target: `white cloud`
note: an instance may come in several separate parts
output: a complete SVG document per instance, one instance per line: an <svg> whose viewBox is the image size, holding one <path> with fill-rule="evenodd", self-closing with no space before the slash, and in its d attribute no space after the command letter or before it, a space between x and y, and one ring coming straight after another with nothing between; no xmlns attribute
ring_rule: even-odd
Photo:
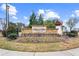
<svg viewBox="0 0 79 59"><path fill-rule="evenodd" d="M79 17L79 10L72 11L72 14L69 16L72 17L77 17L75 16Z"/></svg>
<svg viewBox="0 0 79 59"><path fill-rule="evenodd" d="M15 16L17 12L16 7L12 6L13 5L8 4L9 8L9 13L10 15L14 15ZM1 8L4 12L6 9L6 4L2 4L1 7Z"/></svg>
<svg viewBox="0 0 79 59"><path fill-rule="evenodd" d="M44 17L49 18L60 18L60 17L56 12L52 11L48 11L47 13L46 11L46 16Z"/></svg>
<svg viewBox="0 0 79 59"><path fill-rule="evenodd" d="M79 10L75 10L75 15L78 16L79 16Z"/></svg>
<svg viewBox="0 0 79 59"><path fill-rule="evenodd" d="M42 9L39 9L38 14L38 15L43 14L46 12Z"/></svg>
<svg viewBox="0 0 79 59"><path fill-rule="evenodd" d="M73 14L71 14L71 17L75 17L75 15Z"/></svg>
<svg viewBox="0 0 79 59"><path fill-rule="evenodd" d="M42 14L45 21L46 20L50 18L58 18L59 20L60 16L58 15L59 14L51 10L47 10L39 9L37 13L38 13L38 15Z"/></svg>
<svg viewBox="0 0 79 59"><path fill-rule="evenodd" d="M15 16L12 16L13 19L19 19Z"/></svg>
<svg viewBox="0 0 79 59"><path fill-rule="evenodd" d="M27 19L29 17L24 16L24 19Z"/></svg>
<svg viewBox="0 0 79 59"><path fill-rule="evenodd" d="M2 4L1 7L2 10L5 10L6 9L6 5L4 4Z"/></svg>

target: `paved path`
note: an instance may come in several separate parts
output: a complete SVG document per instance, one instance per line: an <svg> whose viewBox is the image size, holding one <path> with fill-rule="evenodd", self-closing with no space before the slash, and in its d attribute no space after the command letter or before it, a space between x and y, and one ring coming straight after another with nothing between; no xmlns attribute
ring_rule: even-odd
<svg viewBox="0 0 79 59"><path fill-rule="evenodd" d="M25 52L13 51L8 50L0 49L0 56L79 56L79 48L75 48L77 49L73 49L64 51L50 52Z"/></svg>

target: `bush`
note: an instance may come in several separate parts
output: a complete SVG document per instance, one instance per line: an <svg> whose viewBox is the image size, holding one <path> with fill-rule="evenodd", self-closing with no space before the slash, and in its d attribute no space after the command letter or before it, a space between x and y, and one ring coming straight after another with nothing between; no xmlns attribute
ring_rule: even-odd
<svg viewBox="0 0 79 59"><path fill-rule="evenodd" d="M7 37L11 39L16 39L18 35L18 29L16 29L16 27L12 25L10 26L9 26L7 30L2 31L2 35L5 37Z"/></svg>
<svg viewBox="0 0 79 59"><path fill-rule="evenodd" d="M17 38L17 34L15 33L11 33L10 35L9 33L7 37L10 39L12 39L12 40Z"/></svg>
<svg viewBox="0 0 79 59"><path fill-rule="evenodd" d="M16 39L18 35L16 29L12 29L14 30L8 30L7 32L7 36L8 38L14 40L12 39Z"/></svg>
<svg viewBox="0 0 79 59"><path fill-rule="evenodd" d="M74 37L78 36L78 35L77 31L70 31L72 32L68 32L67 35L70 37Z"/></svg>
<svg viewBox="0 0 79 59"><path fill-rule="evenodd" d="M6 37L6 33L7 33L4 29L2 32L3 37Z"/></svg>

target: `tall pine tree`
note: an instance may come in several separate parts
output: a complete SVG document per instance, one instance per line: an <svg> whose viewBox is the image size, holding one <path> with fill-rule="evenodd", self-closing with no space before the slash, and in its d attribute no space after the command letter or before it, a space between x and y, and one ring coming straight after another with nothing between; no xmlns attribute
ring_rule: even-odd
<svg viewBox="0 0 79 59"><path fill-rule="evenodd" d="M37 23L36 16L34 12L33 12L31 16L30 17L29 23L30 21L29 26L31 29L32 25L36 25Z"/></svg>
<svg viewBox="0 0 79 59"><path fill-rule="evenodd" d="M43 18L41 14L40 15L38 21L38 25L43 25Z"/></svg>

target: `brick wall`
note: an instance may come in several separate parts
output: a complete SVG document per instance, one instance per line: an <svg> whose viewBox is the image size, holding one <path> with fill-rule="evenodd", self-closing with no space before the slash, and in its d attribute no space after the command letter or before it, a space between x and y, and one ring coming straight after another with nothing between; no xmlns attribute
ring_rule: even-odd
<svg viewBox="0 0 79 59"><path fill-rule="evenodd" d="M24 29L24 31L23 29L21 33L24 34L32 33L32 30L30 29ZM52 33L57 34L57 30L52 30L48 29L47 31L46 29L46 33Z"/></svg>

